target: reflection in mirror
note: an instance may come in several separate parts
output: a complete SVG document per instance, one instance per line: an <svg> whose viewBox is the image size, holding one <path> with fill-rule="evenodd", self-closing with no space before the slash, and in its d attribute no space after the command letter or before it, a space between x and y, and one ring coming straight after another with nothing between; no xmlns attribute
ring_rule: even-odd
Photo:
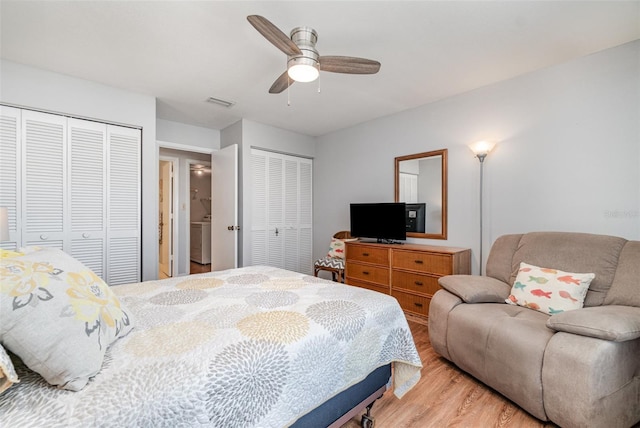
<svg viewBox="0 0 640 428"><path fill-rule="evenodd" d="M412 237L439 239L446 239L447 235L447 150L445 149L395 158L395 201L407 203L407 236Z"/></svg>

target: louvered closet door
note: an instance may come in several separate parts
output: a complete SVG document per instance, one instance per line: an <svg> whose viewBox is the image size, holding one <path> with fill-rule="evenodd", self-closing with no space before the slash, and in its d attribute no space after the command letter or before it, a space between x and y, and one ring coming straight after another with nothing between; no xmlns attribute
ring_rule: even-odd
<svg viewBox="0 0 640 428"><path fill-rule="evenodd" d="M267 158L268 173L267 178L267 221L268 265L285 269L284 249L285 245L284 240L285 236L284 229L284 182L283 159L279 156L269 155Z"/></svg>
<svg viewBox="0 0 640 428"><path fill-rule="evenodd" d="M284 268L293 271L300 271L298 256L299 247L298 224L299 193L298 170L299 163L296 159L288 158L283 159L284 167L283 175L284 197L282 207L284 214L284 219L283 238L281 242L283 243L283 252Z"/></svg>
<svg viewBox="0 0 640 428"><path fill-rule="evenodd" d="M69 181L69 192L70 250L70 254L82 262L99 276L105 280L106 250L106 136L107 124L74 119L68 119Z"/></svg>
<svg viewBox="0 0 640 428"><path fill-rule="evenodd" d="M253 265L268 265L268 242L267 205L267 158L264 153L252 150L251 158L252 172L252 202L251 259Z"/></svg>
<svg viewBox="0 0 640 428"><path fill-rule="evenodd" d="M22 217L17 214L20 213L20 202L21 190L19 185L20 167L21 115L21 111L15 108L0 106L0 207L6 207L8 215L10 237L9 241L4 242L0 242L0 248L13 250L21 246L21 221Z"/></svg>
<svg viewBox="0 0 640 428"><path fill-rule="evenodd" d="M252 264L263 264L309 274L312 272L312 160L252 149L252 259Z"/></svg>
<svg viewBox="0 0 640 428"><path fill-rule="evenodd" d="M65 249L65 219L67 215L67 191L67 181L66 138L67 130L65 117L55 115L23 110L22 117L23 142L22 147L22 187L23 201L21 218L23 222L22 233L23 245L32 245L56 247L61 249Z"/></svg>
<svg viewBox="0 0 640 428"><path fill-rule="evenodd" d="M140 130L108 125L107 130L107 151L108 163L107 180L108 184L107 197L107 228L108 232L107 253L108 264L107 281L110 285L115 285L140 281L140 254L141 242L140 219L140 170L140 150L141 134Z"/></svg>
<svg viewBox="0 0 640 428"><path fill-rule="evenodd" d="M312 227L313 221L312 210L313 212L312 199L312 160L308 159L301 159L299 165L299 173L298 177L299 185L299 201L298 230L298 254L299 272L311 275L313 272L313 257L312 250L313 246L312 235L313 231Z"/></svg>

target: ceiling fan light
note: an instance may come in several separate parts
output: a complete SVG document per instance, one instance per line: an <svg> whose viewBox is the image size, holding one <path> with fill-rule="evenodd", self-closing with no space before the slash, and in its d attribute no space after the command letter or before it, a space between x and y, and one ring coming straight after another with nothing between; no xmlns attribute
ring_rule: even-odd
<svg viewBox="0 0 640 428"><path fill-rule="evenodd" d="M311 82L317 79L319 75L319 71L316 67L309 65L300 64L292 66L288 69L288 74L291 79L298 82Z"/></svg>
<svg viewBox="0 0 640 428"><path fill-rule="evenodd" d="M288 74L291 79L297 82L311 82L317 79L319 75L318 63L314 58L306 56L301 56L299 57L294 57L289 59L288 64Z"/></svg>

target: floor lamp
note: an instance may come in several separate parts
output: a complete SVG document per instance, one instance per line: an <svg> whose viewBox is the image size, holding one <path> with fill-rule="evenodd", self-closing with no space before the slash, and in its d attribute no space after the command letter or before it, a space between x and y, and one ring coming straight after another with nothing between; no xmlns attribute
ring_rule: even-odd
<svg viewBox="0 0 640 428"><path fill-rule="evenodd" d="M479 141L469 146L480 162L480 173L479 196L479 207L480 227L479 231L480 236L479 241L479 270L481 276L483 272L483 169L484 161L489 152L494 148L495 144L494 142L484 141Z"/></svg>

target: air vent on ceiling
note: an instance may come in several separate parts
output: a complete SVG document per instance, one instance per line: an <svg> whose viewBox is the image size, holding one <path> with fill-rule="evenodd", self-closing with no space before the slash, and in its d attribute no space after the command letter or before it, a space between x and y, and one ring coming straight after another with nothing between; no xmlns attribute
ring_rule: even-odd
<svg viewBox="0 0 640 428"><path fill-rule="evenodd" d="M209 97L206 101L210 103L211 103L223 106L227 108L233 107L232 106L236 103L229 101L213 97Z"/></svg>

